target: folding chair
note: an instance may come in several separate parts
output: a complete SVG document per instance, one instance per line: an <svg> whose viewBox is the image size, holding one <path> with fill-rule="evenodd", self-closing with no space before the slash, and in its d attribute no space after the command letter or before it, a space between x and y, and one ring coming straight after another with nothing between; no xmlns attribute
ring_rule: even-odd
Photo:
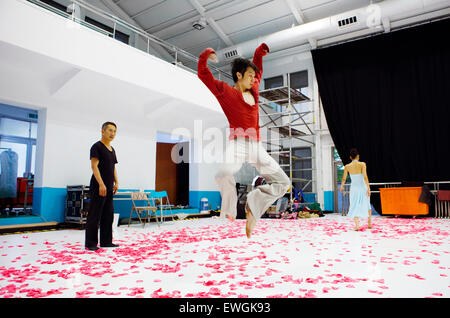
<svg viewBox="0 0 450 318"><path fill-rule="evenodd" d="M130 225L131 220L133 212L134 210L138 216L140 223L143 223L143 227L145 227L145 223L142 219L141 216L143 217L147 216L147 221L150 222L150 211L153 211L153 214L158 225L159 226L160 226L156 214L156 206L152 205L148 196L148 193L145 193L141 191L136 191L138 192L131 192L132 208L130 214L130 216L128 226ZM144 205L137 205L140 203L144 202L146 204Z"/></svg>
<svg viewBox="0 0 450 318"><path fill-rule="evenodd" d="M449 212L450 210L450 191L448 190L438 190L437 193L436 197L437 201L435 205L436 212L436 216L434 217L443 218L449 218L450 216Z"/></svg>
<svg viewBox="0 0 450 318"><path fill-rule="evenodd" d="M154 191L156 192L151 192L151 199L155 202L155 206L160 209L161 213L161 222L163 222L163 217L166 218L164 210L170 210L172 219L172 222L174 219L172 209L173 205L170 204L170 201L166 191L158 191L160 192ZM156 199L159 199L160 203L156 205ZM165 204L164 202L164 197L166 200Z"/></svg>

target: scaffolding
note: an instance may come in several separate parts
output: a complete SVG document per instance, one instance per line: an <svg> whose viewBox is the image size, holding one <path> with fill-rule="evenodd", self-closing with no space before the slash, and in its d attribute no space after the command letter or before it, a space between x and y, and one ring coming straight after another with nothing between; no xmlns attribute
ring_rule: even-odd
<svg viewBox="0 0 450 318"><path fill-rule="evenodd" d="M313 160L315 142L304 137L314 136L314 130L312 126L314 123L314 115L312 103L309 110L300 112L295 106L296 104L311 102L312 100L298 90L290 87L290 74L287 74L287 86L278 87L269 89L262 90L259 94L262 99L259 103L260 108L264 114L260 114L260 119L265 118L269 120L260 126L261 129L265 127L279 134L278 138L272 138L272 133L268 134L271 138L261 141L267 145L266 147L270 155L276 155L281 159L287 159L289 163L280 163L280 165L289 177L292 185L289 190L290 196L290 203L293 203L293 186L295 182L305 182L302 191L306 189L314 180L313 166L309 169L293 169L294 161L307 160ZM311 157L304 157L293 154L293 141L296 139L305 142L311 145ZM293 177L295 171L311 170L311 179ZM275 103L281 111L271 112L272 108L268 107L271 103ZM312 118L312 122L307 122L304 118L308 115ZM279 150L268 150L272 146L276 146ZM285 145L288 141L288 146Z"/></svg>

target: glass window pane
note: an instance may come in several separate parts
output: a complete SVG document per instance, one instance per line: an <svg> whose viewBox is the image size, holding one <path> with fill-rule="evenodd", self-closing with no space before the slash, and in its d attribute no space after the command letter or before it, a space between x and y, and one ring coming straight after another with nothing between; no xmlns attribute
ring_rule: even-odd
<svg viewBox="0 0 450 318"><path fill-rule="evenodd" d="M1 118L0 125L0 134L12 136L24 137L28 138L29 137L29 133L30 123L25 121L16 120L8 118Z"/></svg>
<svg viewBox="0 0 450 318"><path fill-rule="evenodd" d="M308 87L308 71L306 70L304 71L303 71L292 73L290 75L290 86L293 88L298 89L306 87Z"/></svg>
<svg viewBox="0 0 450 318"><path fill-rule="evenodd" d="M30 171L34 176L35 174L35 165L36 149L36 145L32 145L32 152L31 165L31 169L30 167L31 171Z"/></svg>
<svg viewBox="0 0 450 318"><path fill-rule="evenodd" d="M17 153L18 155L18 170L17 177L23 177L25 172L26 167L27 149L27 145L25 144L1 141L0 143L0 147L11 148L11 150ZM4 151L4 148L0 150Z"/></svg>
<svg viewBox="0 0 450 318"><path fill-rule="evenodd" d="M36 139L37 137L37 123L31 123L31 136L29 137Z"/></svg>
<svg viewBox="0 0 450 318"><path fill-rule="evenodd" d="M67 7L54 1L50 0L40 0L40 1L45 3L51 6L64 12L68 11L67 10Z"/></svg>
<svg viewBox="0 0 450 318"><path fill-rule="evenodd" d="M308 180L312 180L312 176L313 174L311 169L312 167L312 158L311 160L312 152L312 148L293 148L293 153L294 155L305 159L299 160L293 160L293 170L294 168L293 174L294 178L300 178ZM301 189L305 192L312 192L312 182L304 181L296 181L293 186L297 189ZM307 169L309 170L302 170Z"/></svg>
<svg viewBox="0 0 450 318"><path fill-rule="evenodd" d="M294 150L294 155L296 155L305 158L310 158L311 156L311 148L299 148Z"/></svg>
<svg viewBox="0 0 450 318"><path fill-rule="evenodd" d="M264 85L265 89L269 89L283 86L283 76L278 76L276 77L268 78L264 80Z"/></svg>

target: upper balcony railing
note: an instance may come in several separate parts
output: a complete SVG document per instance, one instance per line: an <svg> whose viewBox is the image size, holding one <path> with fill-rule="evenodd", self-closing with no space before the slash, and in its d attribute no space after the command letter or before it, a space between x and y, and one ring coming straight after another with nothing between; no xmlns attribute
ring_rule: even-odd
<svg viewBox="0 0 450 318"><path fill-rule="evenodd" d="M114 39L119 39L129 45L172 64L196 74L197 70L198 57L165 41L158 38L133 24L127 22L108 12L94 6L82 0L71 0L69 6L55 6L39 0L26 0L32 3L68 19L85 27L89 28ZM223 71L212 65L208 66L214 75L221 80L232 79L231 75ZM128 41L123 41L123 36L121 40L119 35L123 35L128 36ZM152 53L152 51L163 53L157 55Z"/></svg>

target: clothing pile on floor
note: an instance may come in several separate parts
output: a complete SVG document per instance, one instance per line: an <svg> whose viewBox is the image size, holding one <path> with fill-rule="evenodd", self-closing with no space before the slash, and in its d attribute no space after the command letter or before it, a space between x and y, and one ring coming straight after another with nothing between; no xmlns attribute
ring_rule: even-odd
<svg viewBox="0 0 450 318"><path fill-rule="evenodd" d="M304 206L296 206L295 203L293 207L289 207L279 212L271 211L267 212L264 217L273 218L289 219L306 218L312 218L323 217L324 215L318 203L313 203L308 206L310 207Z"/></svg>
<svg viewBox="0 0 450 318"><path fill-rule="evenodd" d="M286 219L307 218L312 218L323 217L324 215L320 209L319 207L319 210L312 209L305 207L301 207L303 208L300 208L296 211L290 211L290 209L287 209L284 213L283 211L280 216L282 219Z"/></svg>

